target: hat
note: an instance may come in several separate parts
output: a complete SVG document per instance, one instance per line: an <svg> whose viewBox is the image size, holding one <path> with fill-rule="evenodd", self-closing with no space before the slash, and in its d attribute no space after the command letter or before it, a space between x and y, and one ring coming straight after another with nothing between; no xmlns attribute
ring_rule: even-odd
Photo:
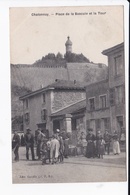
<svg viewBox="0 0 130 195"><path fill-rule="evenodd" d="M56 135L54 134L53 133L52 138L56 138Z"/></svg>
<svg viewBox="0 0 130 195"><path fill-rule="evenodd" d="M56 132L60 132L60 130L58 129L56 129Z"/></svg>
<svg viewBox="0 0 130 195"><path fill-rule="evenodd" d="M93 129L91 128L89 128L88 131L93 131Z"/></svg>
<svg viewBox="0 0 130 195"><path fill-rule="evenodd" d="M30 130L32 129L28 128L25 130L32 131Z"/></svg>

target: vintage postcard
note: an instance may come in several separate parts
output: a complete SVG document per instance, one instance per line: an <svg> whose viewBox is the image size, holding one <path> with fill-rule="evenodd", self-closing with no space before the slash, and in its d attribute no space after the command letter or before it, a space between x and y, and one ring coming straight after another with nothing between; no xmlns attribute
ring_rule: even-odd
<svg viewBox="0 0 130 195"><path fill-rule="evenodd" d="M124 25L124 5L108 5L96 6L90 6L28 7L10 7L9 11L10 35L10 54L11 98L11 123L12 169L12 183L15 184L76 183L109 182L127 182L127 146L126 148L127 141L126 137L127 133L126 116L126 75L125 47L126 43Z"/></svg>

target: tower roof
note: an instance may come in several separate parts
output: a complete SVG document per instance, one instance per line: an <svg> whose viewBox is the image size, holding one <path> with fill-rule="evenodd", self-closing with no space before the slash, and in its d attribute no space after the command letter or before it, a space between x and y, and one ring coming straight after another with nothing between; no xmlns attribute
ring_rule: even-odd
<svg viewBox="0 0 130 195"><path fill-rule="evenodd" d="M66 45L72 45L72 43L69 36L67 37L68 39L65 44Z"/></svg>

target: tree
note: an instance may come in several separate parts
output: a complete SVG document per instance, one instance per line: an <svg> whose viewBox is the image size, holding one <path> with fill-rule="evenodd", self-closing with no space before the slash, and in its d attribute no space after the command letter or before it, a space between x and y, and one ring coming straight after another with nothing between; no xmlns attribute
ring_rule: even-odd
<svg viewBox="0 0 130 195"><path fill-rule="evenodd" d="M45 59L50 59L54 60L55 58L55 54L53 53L47 53L49 54L45 56Z"/></svg>
<svg viewBox="0 0 130 195"><path fill-rule="evenodd" d="M57 59L63 59L63 56L59 51L56 56Z"/></svg>
<svg viewBox="0 0 130 195"><path fill-rule="evenodd" d="M89 63L90 62L88 58L87 58L81 53L82 54L77 54L69 52L67 54L66 52L65 58L67 62L80 62L78 63L88 62Z"/></svg>

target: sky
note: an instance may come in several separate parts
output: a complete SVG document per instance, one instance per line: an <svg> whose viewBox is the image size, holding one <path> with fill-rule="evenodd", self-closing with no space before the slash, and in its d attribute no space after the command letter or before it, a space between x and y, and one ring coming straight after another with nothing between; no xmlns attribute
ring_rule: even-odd
<svg viewBox="0 0 130 195"><path fill-rule="evenodd" d="M10 46L11 64L31 64L40 59L49 53L53 53L57 54L59 52L65 55L65 43L68 35L69 36L73 44L72 47L72 52L79 54L81 53L85 55L90 61L97 63L102 63L107 64L107 57L102 54L102 51L123 42L123 6L119 5L114 6L100 6L68 7L48 7L18 8L10 8ZM36 14L41 14L40 16L36 16Z"/></svg>

